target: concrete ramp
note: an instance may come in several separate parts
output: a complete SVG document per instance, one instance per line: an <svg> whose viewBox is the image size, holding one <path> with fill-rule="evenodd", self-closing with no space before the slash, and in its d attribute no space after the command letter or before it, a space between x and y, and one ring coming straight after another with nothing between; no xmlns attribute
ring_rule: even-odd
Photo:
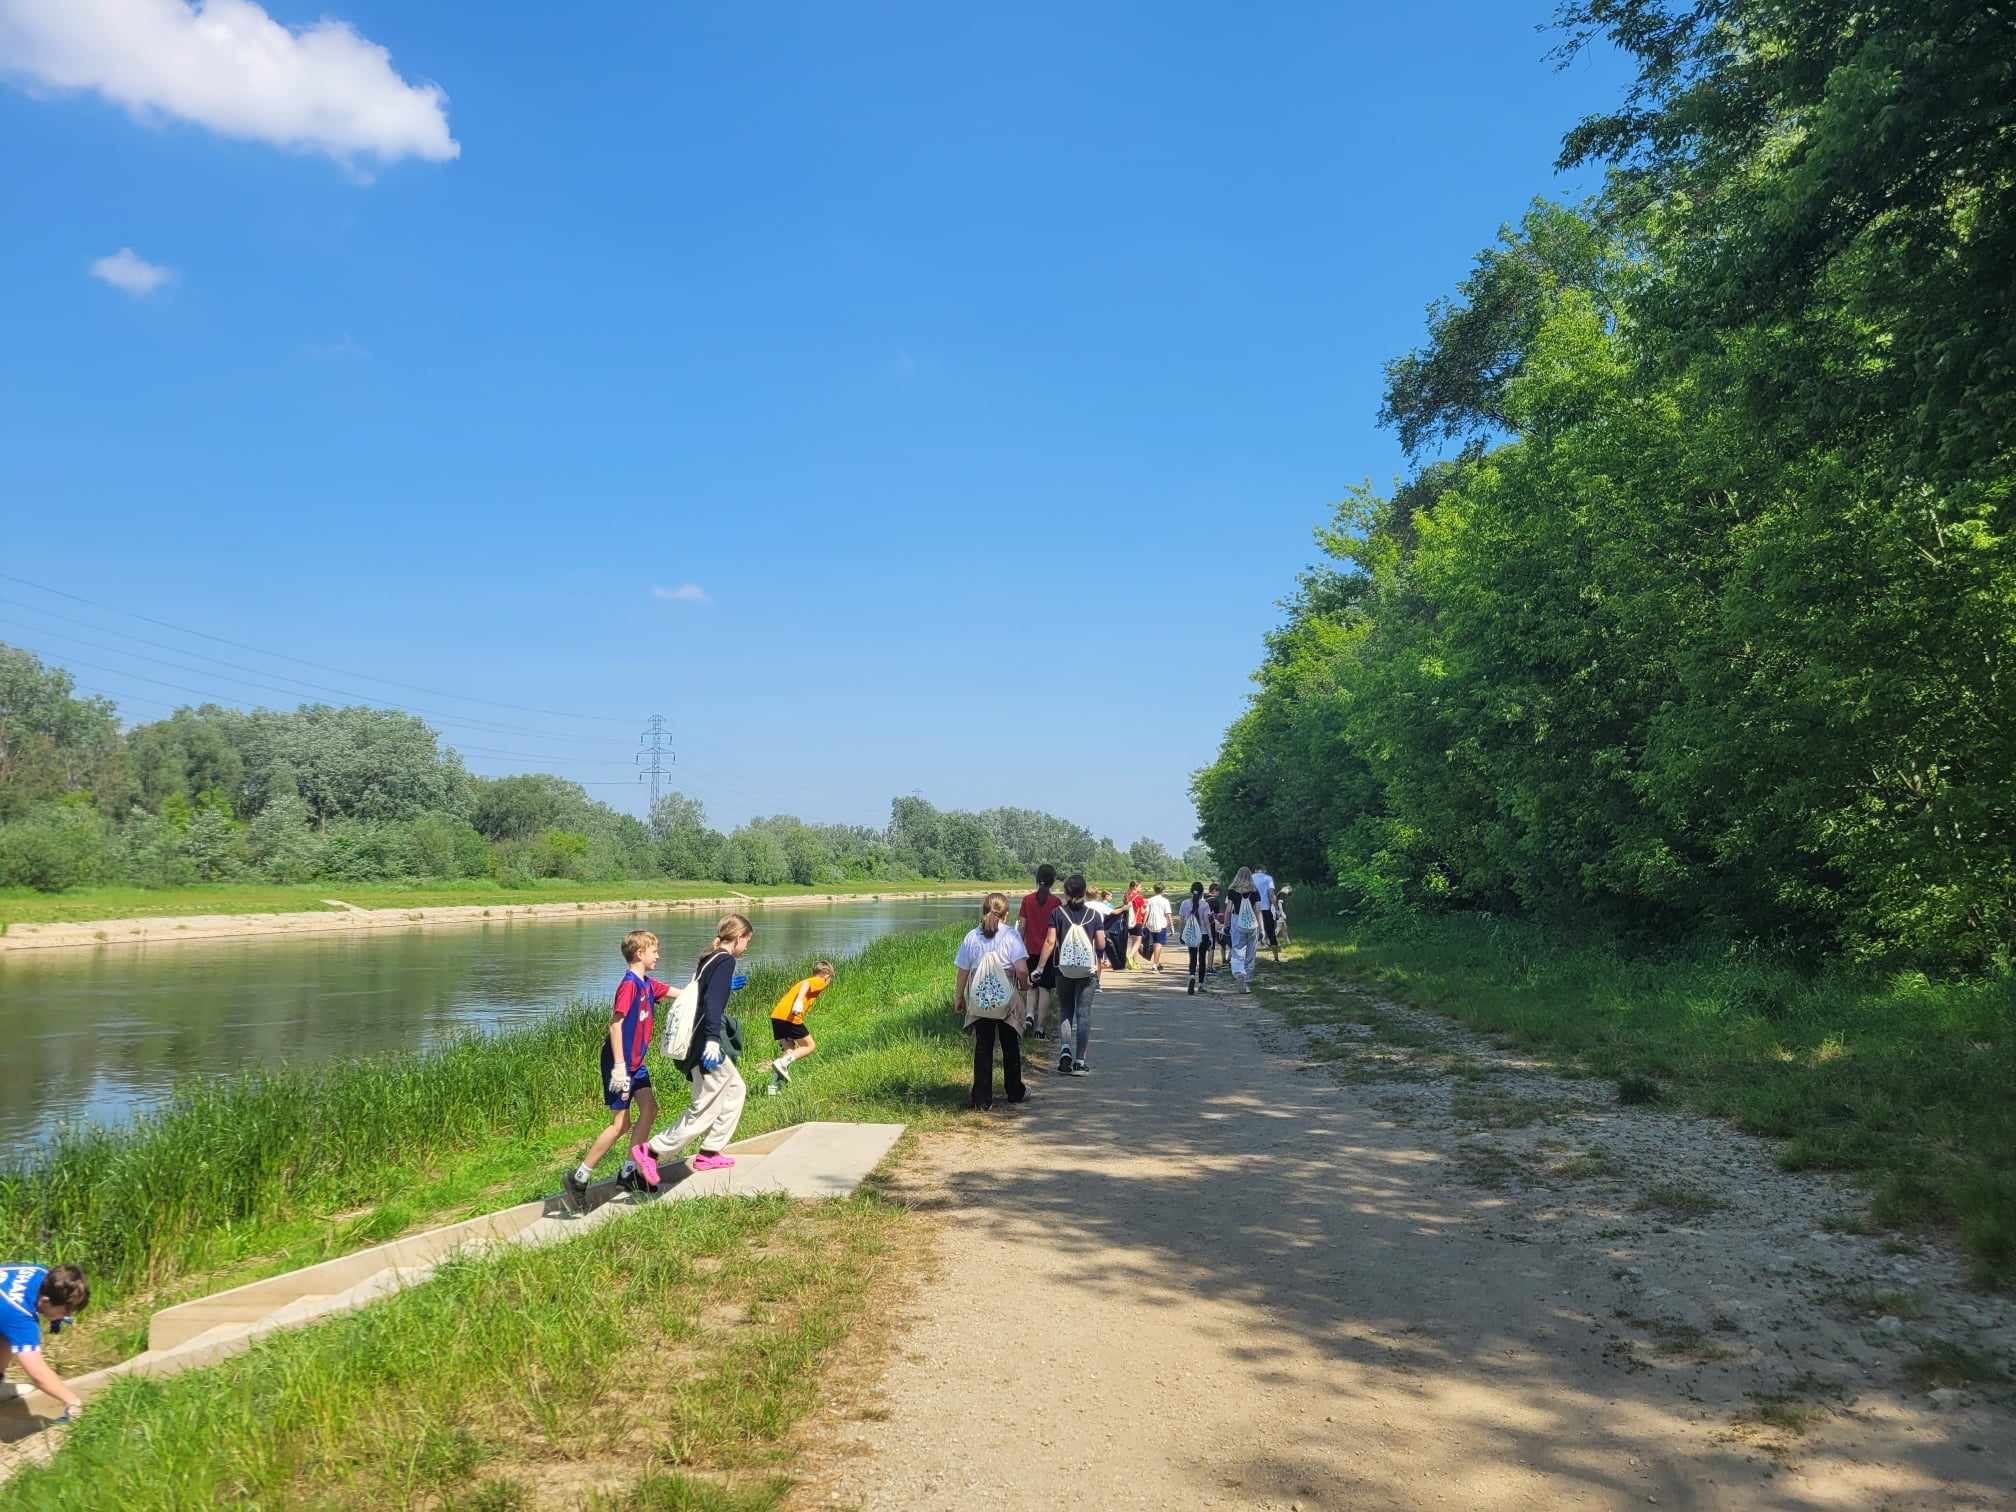
<svg viewBox="0 0 2016 1512"><path fill-rule="evenodd" d="M356 1309L431 1276L436 1266L453 1255L480 1253L502 1245L551 1244L632 1212L646 1202L715 1196L778 1194L813 1199L847 1196L870 1174L902 1135L904 1125L815 1122L795 1125L728 1146L738 1163L727 1170L695 1172L685 1162L661 1164L663 1182L656 1198L635 1198L610 1181L594 1184L584 1213L570 1212L557 1195L456 1223L163 1309L150 1320L146 1353L68 1382L84 1398L123 1375L166 1376L219 1360L241 1351L260 1335ZM0 1383L0 1441L37 1431L60 1412L60 1404L25 1384Z"/></svg>

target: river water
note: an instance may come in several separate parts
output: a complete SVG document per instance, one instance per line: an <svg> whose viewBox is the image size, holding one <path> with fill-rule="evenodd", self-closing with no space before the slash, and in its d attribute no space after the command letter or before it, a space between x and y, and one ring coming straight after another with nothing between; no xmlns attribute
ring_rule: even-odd
<svg viewBox="0 0 2016 1512"><path fill-rule="evenodd" d="M182 1078L227 1074L257 1065L428 1047L461 1032L508 1030L581 999L606 1000L622 973L619 940L632 927L650 928L663 942L660 978L682 983L711 936L716 915L683 911L631 918L613 912L571 919L365 930L340 934L0 954L0 1152L12 1157L31 1152L63 1121L118 1124L164 1099ZM884 934L933 927L973 915L974 903L949 900L899 900L750 910L758 934L749 961L784 965L812 955L846 955Z"/></svg>

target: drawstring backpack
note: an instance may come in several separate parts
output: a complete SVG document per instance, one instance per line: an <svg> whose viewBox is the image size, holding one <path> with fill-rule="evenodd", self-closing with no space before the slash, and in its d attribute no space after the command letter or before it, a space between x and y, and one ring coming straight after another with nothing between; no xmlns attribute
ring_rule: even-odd
<svg viewBox="0 0 2016 1512"><path fill-rule="evenodd" d="M1258 919L1253 906L1253 896L1250 893L1243 895L1236 917L1240 928L1250 934L1258 928Z"/></svg>
<svg viewBox="0 0 2016 1512"><path fill-rule="evenodd" d="M1069 927L1058 949L1056 960L1060 975L1074 979L1085 979L1093 974L1095 963L1091 941L1083 923L1073 920L1067 908L1065 915ZM1081 902L1079 906L1082 912L1084 906Z"/></svg>
<svg viewBox="0 0 2016 1512"><path fill-rule="evenodd" d="M667 1015L665 1031L662 1043L665 1056L674 1061L684 1058L690 1048L699 1008L701 984L706 968L715 964L726 952L718 952L703 963L689 983L678 992Z"/></svg>
<svg viewBox="0 0 2016 1512"><path fill-rule="evenodd" d="M1190 912L1183 929L1182 940L1186 947L1195 948L1202 944L1203 938L1200 922L1200 915L1205 905L1203 894L1193 894L1190 900Z"/></svg>
<svg viewBox="0 0 2016 1512"><path fill-rule="evenodd" d="M970 1028L976 1020L1006 1020L1017 1000L1017 992L999 955L985 950L968 983L965 1027Z"/></svg>

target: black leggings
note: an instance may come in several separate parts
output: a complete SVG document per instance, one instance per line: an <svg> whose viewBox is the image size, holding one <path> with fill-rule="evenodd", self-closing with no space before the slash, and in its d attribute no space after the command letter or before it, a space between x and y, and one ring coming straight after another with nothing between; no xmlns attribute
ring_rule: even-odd
<svg viewBox="0 0 2016 1512"><path fill-rule="evenodd" d="M1206 974L1209 968L1210 948L1208 943L1188 947L1189 964L1188 969L1191 976L1200 979Z"/></svg>
<svg viewBox="0 0 2016 1512"><path fill-rule="evenodd" d="M1057 988L1058 1022L1069 1019L1075 1022L1079 1005L1097 988L1097 976L1093 975L1082 978L1074 978L1060 974Z"/></svg>
<svg viewBox="0 0 2016 1512"><path fill-rule="evenodd" d="M1027 1095L1021 1072L1020 1035L1008 1022L980 1018L973 1026L974 1045L973 1078L969 1106L978 1109L991 1108L993 1101L992 1085L994 1049L997 1038L1000 1042L1004 1089L1009 1103L1021 1103Z"/></svg>

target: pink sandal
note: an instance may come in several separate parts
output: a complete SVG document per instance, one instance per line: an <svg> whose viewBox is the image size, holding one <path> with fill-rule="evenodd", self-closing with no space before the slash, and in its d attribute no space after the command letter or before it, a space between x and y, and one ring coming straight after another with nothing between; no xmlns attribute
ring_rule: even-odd
<svg viewBox="0 0 2016 1512"><path fill-rule="evenodd" d="M692 1169L699 1171L727 1168L735 1165L735 1158L721 1153L700 1152L691 1162Z"/></svg>
<svg viewBox="0 0 2016 1512"><path fill-rule="evenodd" d="M647 1144L640 1144L632 1147L629 1153L631 1158L650 1185L655 1186L660 1185L660 1170Z"/></svg>

